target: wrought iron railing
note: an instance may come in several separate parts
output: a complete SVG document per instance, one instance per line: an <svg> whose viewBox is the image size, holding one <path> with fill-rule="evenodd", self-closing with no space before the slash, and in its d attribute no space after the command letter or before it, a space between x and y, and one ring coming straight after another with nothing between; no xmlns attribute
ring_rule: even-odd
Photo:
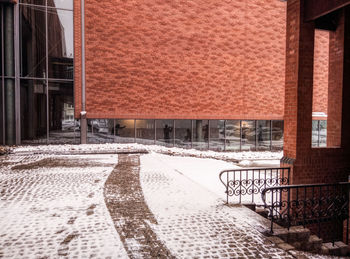
<svg viewBox="0 0 350 259"><path fill-rule="evenodd" d="M274 187L265 188L262 192L262 199L264 202L264 206L269 209L269 214L268 216L271 220L271 233L273 233L273 226L275 222L289 229L292 226L301 225L305 227L309 225L314 225L318 236L322 237L321 228L322 230L322 223L328 222L341 225L346 219L346 241L348 245L349 211L349 193L350 183L344 182L345 183L327 184L293 185ZM335 230L331 238L334 244L337 234Z"/></svg>
<svg viewBox="0 0 350 259"><path fill-rule="evenodd" d="M258 169L245 169L225 170L221 172L219 176L220 180L224 185L226 190L226 199L227 205L229 202L229 197L237 197L238 200L237 203L254 203L257 205L264 205L260 195L265 188L279 186L289 184L290 168L260 168Z"/></svg>

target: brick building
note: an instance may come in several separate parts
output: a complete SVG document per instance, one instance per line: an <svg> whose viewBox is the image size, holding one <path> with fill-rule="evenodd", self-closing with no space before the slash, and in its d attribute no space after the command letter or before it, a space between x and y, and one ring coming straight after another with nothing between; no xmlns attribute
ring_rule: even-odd
<svg viewBox="0 0 350 259"><path fill-rule="evenodd" d="M221 150L261 150L282 148L284 132L283 126L284 112L286 37L286 2L277 0L185 1L117 1L106 1L86 0L83 9L80 1L44 1L20 0L15 4L2 4L3 29L10 17L14 25L12 39L13 57L4 57L3 66L6 70L7 60L13 60L14 68L10 78L3 72L1 123L1 143L79 143L82 136L82 142L128 142L155 143L163 145ZM326 143L325 133L327 115L329 32L317 31L315 35L314 97L313 102L314 123L313 145L321 145ZM7 84L12 84L15 100L12 105L7 99ZM73 104L76 121L65 115ZM86 113L87 127L80 123L81 112ZM5 33L4 44L9 39ZM82 34L85 39L83 49ZM82 20L85 26L82 32ZM81 15L82 8L85 15Z"/></svg>

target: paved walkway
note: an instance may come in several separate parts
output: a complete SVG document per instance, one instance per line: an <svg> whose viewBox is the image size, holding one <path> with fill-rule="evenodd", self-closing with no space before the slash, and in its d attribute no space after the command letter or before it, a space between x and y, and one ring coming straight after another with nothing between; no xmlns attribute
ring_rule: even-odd
<svg viewBox="0 0 350 259"><path fill-rule="evenodd" d="M262 223L251 214L253 213L244 207L238 207L234 209L223 206L223 201L216 196L184 176L175 168L171 168L157 156L149 155L141 156L141 182L146 201L150 209L154 214L158 224L150 224L157 235L165 244L174 256L181 258L292 258L291 256L268 241L257 229Z"/></svg>
<svg viewBox="0 0 350 259"><path fill-rule="evenodd" d="M223 201L214 194L183 175L177 166L167 164L166 156L159 156L155 154L141 155L112 154L104 155L27 155L0 156L0 258L58 258L62 257L77 258L294 258L271 243L259 232L266 222L248 209L242 206L231 208L223 205Z"/></svg>
<svg viewBox="0 0 350 259"><path fill-rule="evenodd" d="M0 157L0 258L56 258L60 257L79 258L106 258L127 257L126 253L112 222L104 202L103 191L104 183L117 161L117 156L106 155L82 156L57 156L33 155L31 156L14 156Z"/></svg>

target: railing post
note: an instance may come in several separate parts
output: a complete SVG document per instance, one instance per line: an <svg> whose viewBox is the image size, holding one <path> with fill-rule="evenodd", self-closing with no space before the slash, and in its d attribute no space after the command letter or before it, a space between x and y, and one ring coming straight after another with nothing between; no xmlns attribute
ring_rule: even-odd
<svg viewBox="0 0 350 259"><path fill-rule="evenodd" d="M271 203L271 211L270 209L271 217L271 228L270 233L273 234L273 226L274 214L273 216L274 208L274 202L273 195L274 197L273 192L273 190L271 190L271 198L272 196Z"/></svg>
<svg viewBox="0 0 350 259"><path fill-rule="evenodd" d="M229 195L228 191L229 177L229 172L226 172L227 177L226 188L226 193L227 199L226 204L228 204Z"/></svg>

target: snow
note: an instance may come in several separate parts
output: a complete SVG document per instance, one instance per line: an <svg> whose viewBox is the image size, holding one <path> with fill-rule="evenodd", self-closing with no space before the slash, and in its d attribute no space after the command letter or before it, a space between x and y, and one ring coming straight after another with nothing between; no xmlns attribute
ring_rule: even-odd
<svg viewBox="0 0 350 259"><path fill-rule="evenodd" d="M232 152L220 152L208 150L204 151L205 150L186 149L175 147L168 147L156 145L128 144L107 143L105 144L92 144L70 145L53 145L31 146L21 146L14 148L13 153L34 152L92 152L115 151L115 152L122 151L127 151L144 150L149 152L153 152L179 156L191 156L203 158L212 158L224 160L235 161L247 160L252 162L255 166L261 164L266 164L268 163L277 164L283 155L282 151L275 152L267 151L260 152L256 151ZM265 161L271 161L269 162L263 162Z"/></svg>
<svg viewBox="0 0 350 259"><path fill-rule="evenodd" d="M32 156L12 156L6 161L11 164L12 169L8 166L0 167L1 184L0 217L0 241L3 245L0 249L0 254L6 258L34 258L41 257L56 258L60 256L65 256L83 258L95 257L128 258L115 228L104 201L103 190L104 183L117 161L117 155L105 155L55 156L40 155ZM31 163L42 162L45 158L48 164L30 168ZM94 164L89 166L80 165L85 160ZM13 165L23 166L18 169L14 169ZM61 162L58 166L48 163Z"/></svg>
<svg viewBox="0 0 350 259"><path fill-rule="evenodd" d="M217 170L232 168L232 164L212 159L186 158L166 156L159 154L153 153L141 156L141 166L140 179L146 202L157 219L157 224L149 224L160 239L177 258L201 258L206 257L253 258L258 254L263 258L293 258L282 250L267 242L264 236L258 231L259 227L267 228L268 224L266 220L243 206L232 208L223 205L224 202L216 192L215 182L218 182ZM208 176L208 171L217 177Z"/></svg>

